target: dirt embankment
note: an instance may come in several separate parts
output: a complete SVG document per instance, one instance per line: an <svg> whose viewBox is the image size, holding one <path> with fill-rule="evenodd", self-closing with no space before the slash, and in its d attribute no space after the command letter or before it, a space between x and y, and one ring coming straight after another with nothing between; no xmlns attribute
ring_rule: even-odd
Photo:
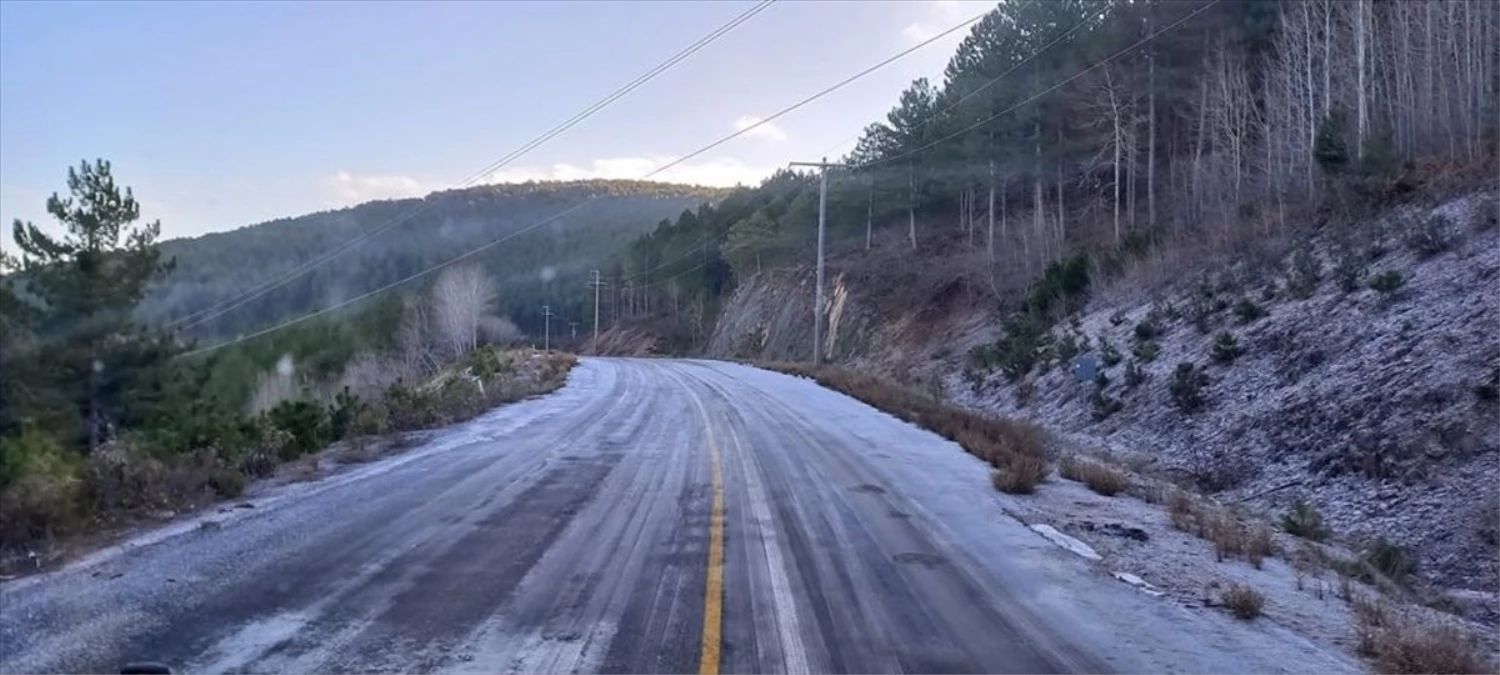
<svg viewBox="0 0 1500 675"><path fill-rule="evenodd" d="M1399 550L1413 578L1446 594L1448 607L1488 626L1500 621L1500 557L1495 554L1500 528L1500 313L1493 295L1500 276L1500 234L1493 191L1393 210L1382 217L1323 230L1221 258L1162 262L1154 284L1115 280L1094 284L1083 310L1060 321L1028 348L1038 363L1019 377L1006 376L996 362L976 363L970 350L1002 338L1000 303L976 256L957 240L946 249L912 254L898 245L835 260L829 265L830 321L825 352L834 363L897 379L909 387L968 408L1037 422L1075 451L1131 458L1147 473L1189 486L1266 522L1278 523L1300 502L1321 515L1335 542L1359 554ZM708 349L710 356L767 360L804 360L811 354L812 270L768 271L744 282L727 304ZM1073 367L1080 358L1091 360L1105 376L1103 384L1080 381ZM1060 516L1056 527L1083 537L1090 517Z"/></svg>

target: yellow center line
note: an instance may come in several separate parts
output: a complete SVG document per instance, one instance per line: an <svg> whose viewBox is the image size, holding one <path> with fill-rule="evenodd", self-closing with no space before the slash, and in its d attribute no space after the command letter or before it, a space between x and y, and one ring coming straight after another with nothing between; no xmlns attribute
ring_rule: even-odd
<svg viewBox="0 0 1500 675"><path fill-rule="evenodd" d="M690 387L686 387L697 408L704 423L709 448L713 496L711 516L707 574L704 603L701 652L699 668L700 675L718 675L720 666L724 561L724 484L720 451L714 434L712 422L702 401Z"/></svg>
<svg viewBox="0 0 1500 675"><path fill-rule="evenodd" d="M710 430L709 435L713 489L713 501L710 528L709 556L703 620L702 645L699 671L700 675L718 675L720 662L724 553L724 504L723 481L719 453Z"/></svg>

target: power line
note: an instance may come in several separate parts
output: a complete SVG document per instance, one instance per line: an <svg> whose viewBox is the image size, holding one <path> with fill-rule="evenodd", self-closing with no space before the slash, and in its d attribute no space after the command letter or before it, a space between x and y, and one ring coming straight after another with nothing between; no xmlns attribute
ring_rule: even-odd
<svg viewBox="0 0 1500 675"><path fill-rule="evenodd" d="M864 163L853 168L858 171L909 156L947 142L1024 106L1066 85L1088 73L1141 46L1203 12L1217 4L1220 0L1211 1L1159 30L1099 61L1085 68L1077 73L1006 109L991 115L953 133L908 151L895 155Z"/></svg>
<svg viewBox="0 0 1500 675"><path fill-rule="evenodd" d="M556 221L584 207L596 198L590 198L542 220L391 283L335 304L242 336L184 353L182 357L205 353L265 335L348 306L469 258L502 243ZM983 12L831 86L783 109L755 123L728 135L648 173L638 180L647 180L665 171L745 133L796 110L853 82L907 55L981 19Z"/></svg>
<svg viewBox="0 0 1500 675"><path fill-rule="evenodd" d="M1019 69L1056 44L1069 37L1078 30L1089 23L1090 18L1083 18L1072 27L1005 72L991 79L987 83L964 95L940 111L934 113L929 117L933 120L955 109L967 100L992 86L1013 72ZM824 150L818 156L828 156L835 150L858 138L864 133L863 129Z"/></svg>
<svg viewBox="0 0 1500 675"><path fill-rule="evenodd" d="M468 187L578 124L693 54L769 7L775 0L763 0L757 4L602 99L592 104L556 126L461 181L458 189ZM433 202L424 200L418 207L357 237L338 248L319 256L277 279L236 297L170 322L167 327L192 328L218 317L287 284L317 267L360 245L364 242L414 218L432 207Z"/></svg>

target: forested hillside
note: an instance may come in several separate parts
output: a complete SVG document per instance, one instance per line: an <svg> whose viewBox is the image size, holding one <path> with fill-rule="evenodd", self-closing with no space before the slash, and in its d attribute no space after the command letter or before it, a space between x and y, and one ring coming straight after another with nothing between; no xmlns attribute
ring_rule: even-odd
<svg viewBox="0 0 1500 675"><path fill-rule="evenodd" d="M1247 240L1280 235L1303 224L1344 220L1428 189L1495 176L1500 5L1440 0L1393 2L1329 0L1216 2L1207 0L1114 2L1058 1L1003 3L976 25L954 54L941 82L914 81L885 119L869 125L831 180L827 221L832 253L868 246L889 228L918 251L959 241L980 261L968 271L1007 303L1052 261L1088 251L1094 272L1118 273L1133 260L1160 250L1227 249ZM667 311L681 337L697 347L727 291L768 265L811 262L818 200L815 179L784 173L711 209L689 215L634 243L612 268L623 314Z"/></svg>
<svg viewBox="0 0 1500 675"><path fill-rule="evenodd" d="M716 197L722 190L647 182L603 180L490 185L432 193L425 198L379 201L338 210L280 219L227 232L162 242L162 254L176 259L176 268L153 288L139 308L144 321L173 323L189 336L229 336L266 326L276 320L304 314L392 283L502 237L516 237L471 258L494 276L501 289L498 309L531 332L541 333L541 304L582 303L589 269L659 222ZM229 308L228 301L277 281L360 237L374 234L354 248L256 299ZM394 221L400 223L386 231L372 234ZM543 226L521 233L527 228L545 221Z"/></svg>

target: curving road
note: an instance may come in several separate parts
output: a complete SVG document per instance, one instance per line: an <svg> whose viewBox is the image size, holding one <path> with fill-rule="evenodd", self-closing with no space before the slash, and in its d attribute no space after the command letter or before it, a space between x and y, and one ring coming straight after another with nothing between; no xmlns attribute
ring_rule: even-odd
<svg viewBox="0 0 1500 675"><path fill-rule="evenodd" d="M585 359L556 394L502 408L436 437L424 447L323 480L275 488L251 496L252 508L225 508L142 535L61 570L0 585L0 670L17 671L110 671L127 660L157 660L189 671L232 672L1029 672L1254 668L1233 656L1193 653L1187 616L1118 584L1003 515L981 464L946 441L805 380L731 364L690 361Z"/></svg>

